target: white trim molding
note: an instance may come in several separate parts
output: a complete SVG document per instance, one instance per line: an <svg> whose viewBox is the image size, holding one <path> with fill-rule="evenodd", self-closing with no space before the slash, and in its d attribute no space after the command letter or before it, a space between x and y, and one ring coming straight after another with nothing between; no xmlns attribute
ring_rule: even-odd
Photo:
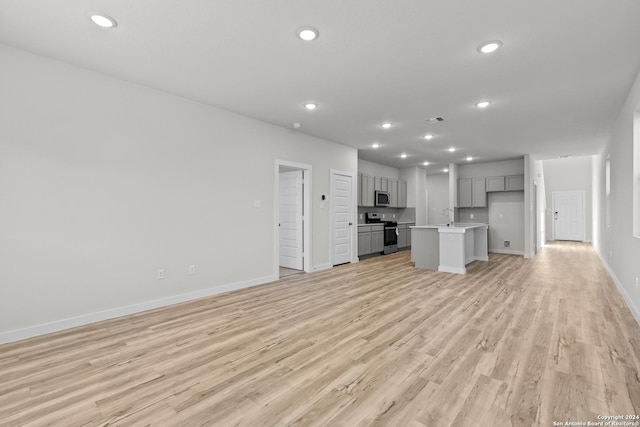
<svg viewBox="0 0 640 427"><path fill-rule="evenodd" d="M244 281L177 295L125 306L82 315L0 333L0 344L8 343L86 325L102 321L138 313L175 304L194 300L219 294L269 283L278 280L277 276L273 275Z"/></svg>
<svg viewBox="0 0 640 427"><path fill-rule="evenodd" d="M279 187L279 182L280 166L304 171L303 172L303 212L304 221L303 226L303 270L307 273L312 272L312 220L312 175L312 165L300 163L285 160L275 159L274 208L274 242L275 246L274 255L274 275L279 278L280 253L279 240L279 201L280 196Z"/></svg>
<svg viewBox="0 0 640 427"><path fill-rule="evenodd" d="M621 295L636 321L640 326L640 312L618 278L605 259L598 249L596 252L615 285L618 291Z"/></svg>

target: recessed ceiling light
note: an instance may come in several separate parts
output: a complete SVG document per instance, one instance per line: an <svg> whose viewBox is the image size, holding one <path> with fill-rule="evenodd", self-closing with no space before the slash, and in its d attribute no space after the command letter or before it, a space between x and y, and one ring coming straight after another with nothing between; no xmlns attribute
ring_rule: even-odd
<svg viewBox="0 0 640 427"><path fill-rule="evenodd" d="M444 170L442 171L446 173L450 171L449 170L448 168L444 168L446 169L442 169Z"/></svg>
<svg viewBox="0 0 640 427"><path fill-rule="evenodd" d="M426 140L429 140L433 139L434 136L432 134L428 134L424 136L425 141Z"/></svg>
<svg viewBox="0 0 640 427"><path fill-rule="evenodd" d="M454 152L457 150L453 147L451 147L447 150L450 152Z"/></svg>
<svg viewBox="0 0 640 427"><path fill-rule="evenodd" d="M297 122L296 122L294 123L293 124L293 128L297 129L301 128L301 124Z"/></svg>
<svg viewBox="0 0 640 427"><path fill-rule="evenodd" d="M466 158L467 161L471 161L474 159L470 156Z"/></svg>
<svg viewBox="0 0 640 427"><path fill-rule="evenodd" d="M112 28L117 26L117 22L112 18L104 14L96 12L89 12L88 15L92 22L99 26L103 28Z"/></svg>
<svg viewBox="0 0 640 427"><path fill-rule="evenodd" d="M427 161L423 162L424 167L425 166L428 166L430 164L428 163L430 162Z"/></svg>
<svg viewBox="0 0 640 427"><path fill-rule="evenodd" d="M407 158L407 154L403 153L399 156L404 159L405 158Z"/></svg>
<svg viewBox="0 0 640 427"><path fill-rule="evenodd" d="M381 124L381 127L385 129L388 129L392 127L392 123L388 122L386 122Z"/></svg>
<svg viewBox="0 0 640 427"><path fill-rule="evenodd" d="M498 40L491 40L493 41L486 42L478 46L478 51L481 53L490 53L494 52L500 48L501 46L502 48L502 42Z"/></svg>
<svg viewBox="0 0 640 427"><path fill-rule="evenodd" d="M376 143L374 143L370 146L375 149L376 149L380 147L380 144Z"/></svg>
<svg viewBox="0 0 640 427"><path fill-rule="evenodd" d="M312 111L310 110L315 110L317 108L317 104L313 103L306 103L305 106L306 109Z"/></svg>
<svg viewBox="0 0 640 427"><path fill-rule="evenodd" d="M297 30L297 34L299 38L305 41L312 41L316 39L319 35L319 34L318 30L312 27L302 27Z"/></svg>
<svg viewBox="0 0 640 427"><path fill-rule="evenodd" d="M479 108L484 108L488 107L491 103L492 102L488 101L484 100L486 101L481 101L476 103L475 105Z"/></svg>

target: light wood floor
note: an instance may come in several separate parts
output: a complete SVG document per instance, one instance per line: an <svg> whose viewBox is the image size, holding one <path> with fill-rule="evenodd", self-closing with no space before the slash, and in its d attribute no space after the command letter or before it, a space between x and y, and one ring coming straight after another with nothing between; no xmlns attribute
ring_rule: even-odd
<svg viewBox="0 0 640 427"><path fill-rule="evenodd" d="M640 330L590 246L582 243L555 243L544 248L533 261L514 256L491 254L489 263L473 262L466 276L413 269L407 251L317 273L298 275L269 284L6 345L0 346L0 424L9 426L150 425L170 426L230 425L320 425L343 426L372 425L413 426L552 426L554 421L597 421L597 415L640 414Z"/></svg>

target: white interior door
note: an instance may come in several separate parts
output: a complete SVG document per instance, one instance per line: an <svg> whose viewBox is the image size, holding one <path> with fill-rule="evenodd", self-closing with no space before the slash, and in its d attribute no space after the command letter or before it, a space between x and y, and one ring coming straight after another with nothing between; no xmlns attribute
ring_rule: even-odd
<svg viewBox="0 0 640 427"><path fill-rule="evenodd" d="M352 217L351 213L352 205L352 178L351 176L334 173L332 175L332 206L334 219L332 227L334 240L333 245L333 265L347 263L351 261L352 232Z"/></svg>
<svg viewBox="0 0 640 427"><path fill-rule="evenodd" d="M552 195L553 234L555 240L561 240L584 241L585 237L585 216L584 191L554 191Z"/></svg>
<svg viewBox="0 0 640 427"><path fill-rule="evenodd" d="M279 235L280 255L280 266L293 269L303 270L303 174L301 170L286 172L281 172L279 178L279 217L280 231Z"/></svg>

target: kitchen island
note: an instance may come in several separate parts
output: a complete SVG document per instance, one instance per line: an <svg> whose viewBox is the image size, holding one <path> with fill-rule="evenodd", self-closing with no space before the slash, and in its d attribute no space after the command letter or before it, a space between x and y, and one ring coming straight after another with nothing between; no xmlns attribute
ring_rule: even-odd
<svg viewBox="0 0 640 427"><path fill-rule="evenodd" d="M483 223L457 223L452 226L445 224L441 224L410 227L412 239L411 259L416 268L427 268L445 272L465 274L466 270L465 266L472 261L488 261L488 244L487 235L488 225Z"/></svg>

